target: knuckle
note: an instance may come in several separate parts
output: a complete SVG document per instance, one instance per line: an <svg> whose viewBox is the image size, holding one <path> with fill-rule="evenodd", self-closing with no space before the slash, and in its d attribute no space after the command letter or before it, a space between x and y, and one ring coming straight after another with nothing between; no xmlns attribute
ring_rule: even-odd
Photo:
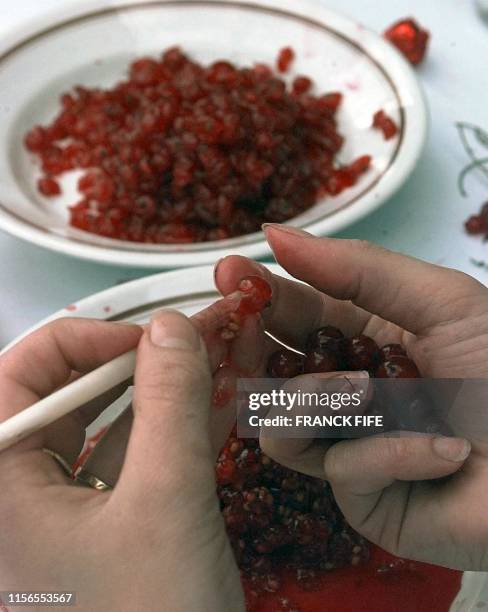
<svg viewBox="0 0 488 612"><path fill-rule="evenodd" d="M201 364L193 360L172 358L162 363L153 364L144 368L144 377L137 390L144 399L157 399L161 401L176 401L180 398L196 397L210 392L211 382L209 370Z"/></svg>
<svg viewBox="0 0 488 612"><path fill-rule="evenodd" d="M370 242L366 240L362 239L349 239L348 242L351 249L355 251L359 254L366 254L372 251L376 250L377 247Z"/></svg>

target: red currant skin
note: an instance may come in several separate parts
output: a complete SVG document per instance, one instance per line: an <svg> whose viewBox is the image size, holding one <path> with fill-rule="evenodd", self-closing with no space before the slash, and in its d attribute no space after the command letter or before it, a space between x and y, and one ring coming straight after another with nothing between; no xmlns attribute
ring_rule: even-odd
<svg viewBox="0 0 488 612"><path fill-rule="evenodd" d="M273 353L269 358L267 367L268 375L273 378L293 378L303 373L304 361L304 356L288 349L283 348Z"/></svg>
<svg viewBox="0 0 488 612"><path fill-rule="evenodd" d="M344 337L344 334L338 329L332 326L324 326L313 332L308 336L306 346L308 350L319 348L329 348L329 344L333 347L337 346Z"/></svg>
<svg viewBox="0 0 488 612"><path fill-rule="evenodd" d="M306 355L304 367L304 373L312 373L331 372L339 370L341 364L336 352L327 348L317 348Z"/></svg>
<svg viewBox="0 0 488 612"><path fill-rule="evenodd" d="M384 346L380 349L381 355L381 360L384 361L388 360L392 355L399 356L407 356L406 350L401 346L403 345L391 343L393 344L388 344Z"/></svg>
<svg viewBox="0 0 488 612"><path fill-rule="evenodd" d="M392 355L389 359L383 362L377 369L375 375L378 378L420 378L420 373L415 363L405 355Z"/></svg>
<svg viewBox="0 0 488 612"><path fill-rule="evenodd" d="M380 359L380 354L379 349L375 341L369 337L364 335L361 335L348 339L345 343L344 355L347 368L354 371L365 370L371 371L375 369Z"/></svg>
<svg viewBox="0 0 488 612"><path fill-rule="evenodd" d="M238 288L243 294L238 310L238 313L243 315L259 313L266 307L270 305L272 295L272 291L268 282L264 279L258 276L248 276L240 281Z"/></svg>

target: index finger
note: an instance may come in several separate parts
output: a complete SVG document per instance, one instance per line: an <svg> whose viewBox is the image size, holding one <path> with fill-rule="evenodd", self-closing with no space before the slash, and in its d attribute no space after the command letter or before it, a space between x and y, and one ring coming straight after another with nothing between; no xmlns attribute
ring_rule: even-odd
<svg viewBox="0 0 488 612"><path fill-rule="evenodd" d="M363 241L326 238L318 238L290 227L271 224L264 228L267 238L278 262L291 274L333 297L340 300L351 300L355 305L396 324L413 333L419 334L435 326L480 311L480 297L486 298L486 288L474 279L460 272L421 261L417 259L389 251Z"/></svg>
<svg viewBox="0 0 488 612"><path fill-rule="evenodd" d="M85 373L93 369L136 346L142 332L138 326L126 325L79 318L66 318L57 320L37 330L25 338L0 357L0 421L8 418L53 392L69 380L73 372ZM14 448L39 448L43 446L45 432L38 432L19 444Z"/></svg>

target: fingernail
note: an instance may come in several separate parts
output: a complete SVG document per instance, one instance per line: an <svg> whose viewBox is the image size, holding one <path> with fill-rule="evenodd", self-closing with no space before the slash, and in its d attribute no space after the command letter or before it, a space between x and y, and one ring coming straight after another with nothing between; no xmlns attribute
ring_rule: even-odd
<svg viewBox="0 0 488 612"><path fill-rule="evenodd" d="M331 380L344 379L352 382L356 379L362 379L362 380L370 378L368 371L342 371L335 374L331 375L331 373L315 373L311 376L323 380Z"/></svg>
<svg viewBox="0 0 488 612"><path fill-rule="evenodd" d="M337 379L341 378L345 380L344 384L341 388L341 392L361 392L365 395L367 391L369 385L369 381L370 377L368 371L352 371L350 372L342 372L341 375L337 376Z"/></svg>
<svg viewBox="0 0 488 612"><path fill-rule="evenodd" d="M331 373L314 373L310 375L310 377L320 382L323 390L323 385L329 381L335 381L334 389L340 382L344 381L337 390L337 392L367 392L370 377L368 371L346 371L331 375Z"/></svg>
<svg viewBox="0 0 488 612"><path fill-rule="evenodd" d="M454 462L462 462L469 456L471 449L471 445L468 440L459 438L441 437L437 437L433 439L432 444L434 450L437 455L446 460Z"/></svg>
<svg viewBox="0 0 488 612"><path fill-rule="evenodd" d="M164 310L154 315L151 320L150 327L150 339L153 344L161 348L186 350L197 351L200 347L200 336L198 332L189 320L182 314L174 310Z"/></svg>
<svg viewBox="0 0 488 612"><path fill-rule="evenodd" d="M301 229L285 225L273 223L265 223L262 225L262 229L265 233L267 229L272 229L300 237L312 237L313 235Z"/></svg>
<svg viewBox="0 0 488 612"><path fill-rule="evenodd" d="M214 267L213 275L214 279L214 285L217 286L217 282L216 281L217 277L218 269L221 263L225 258L226 257L221 257L216 263Z"/></svg>

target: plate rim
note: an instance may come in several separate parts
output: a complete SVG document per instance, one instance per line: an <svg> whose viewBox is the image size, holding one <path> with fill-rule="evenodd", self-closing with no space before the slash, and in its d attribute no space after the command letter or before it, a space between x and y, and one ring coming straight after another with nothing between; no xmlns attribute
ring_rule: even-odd
<svg viewBox="0 0 488 612"><path fill-rule="evenodd" d="M299 226L316 235L331 235L362 219L387 201L401 186L411 174L424 147L428 128L428 111L424 92L412 68L399 52L379 35L353 19L307 0L187 0L183 0L185 4L199 4L232 5L273 11L323 23L331 22L331 28L354 44L377 64L392 84L398 96L404 125L403 138L399 143L388 168L369 186L367 191L337 210L316 220ZM102 246L75 241L30 225L10 211L0 210L0 229L23 240L68 256L111 265L156 269L211 263L217 258L238 252L256 258L270 256L269 246L259 232L249 235L255 237L252 243L233 245L213 243L211 247L188 252L183 245L173 252L150 252L113 245ZM51 29L61 27L71 21L104 11L133 6L175 4L174 0L117 0L107 3L94 0L80 0L59 11L48 11L39 19L32 19L13 30L0 42L0 55L12 53L20 45L28 44L30 38L43 35ZM361 31L361 41L357 39L357 31ZM404 102L407 96L411 102L407 106ZM292 219L286 224L294 225Z"/></svg>

